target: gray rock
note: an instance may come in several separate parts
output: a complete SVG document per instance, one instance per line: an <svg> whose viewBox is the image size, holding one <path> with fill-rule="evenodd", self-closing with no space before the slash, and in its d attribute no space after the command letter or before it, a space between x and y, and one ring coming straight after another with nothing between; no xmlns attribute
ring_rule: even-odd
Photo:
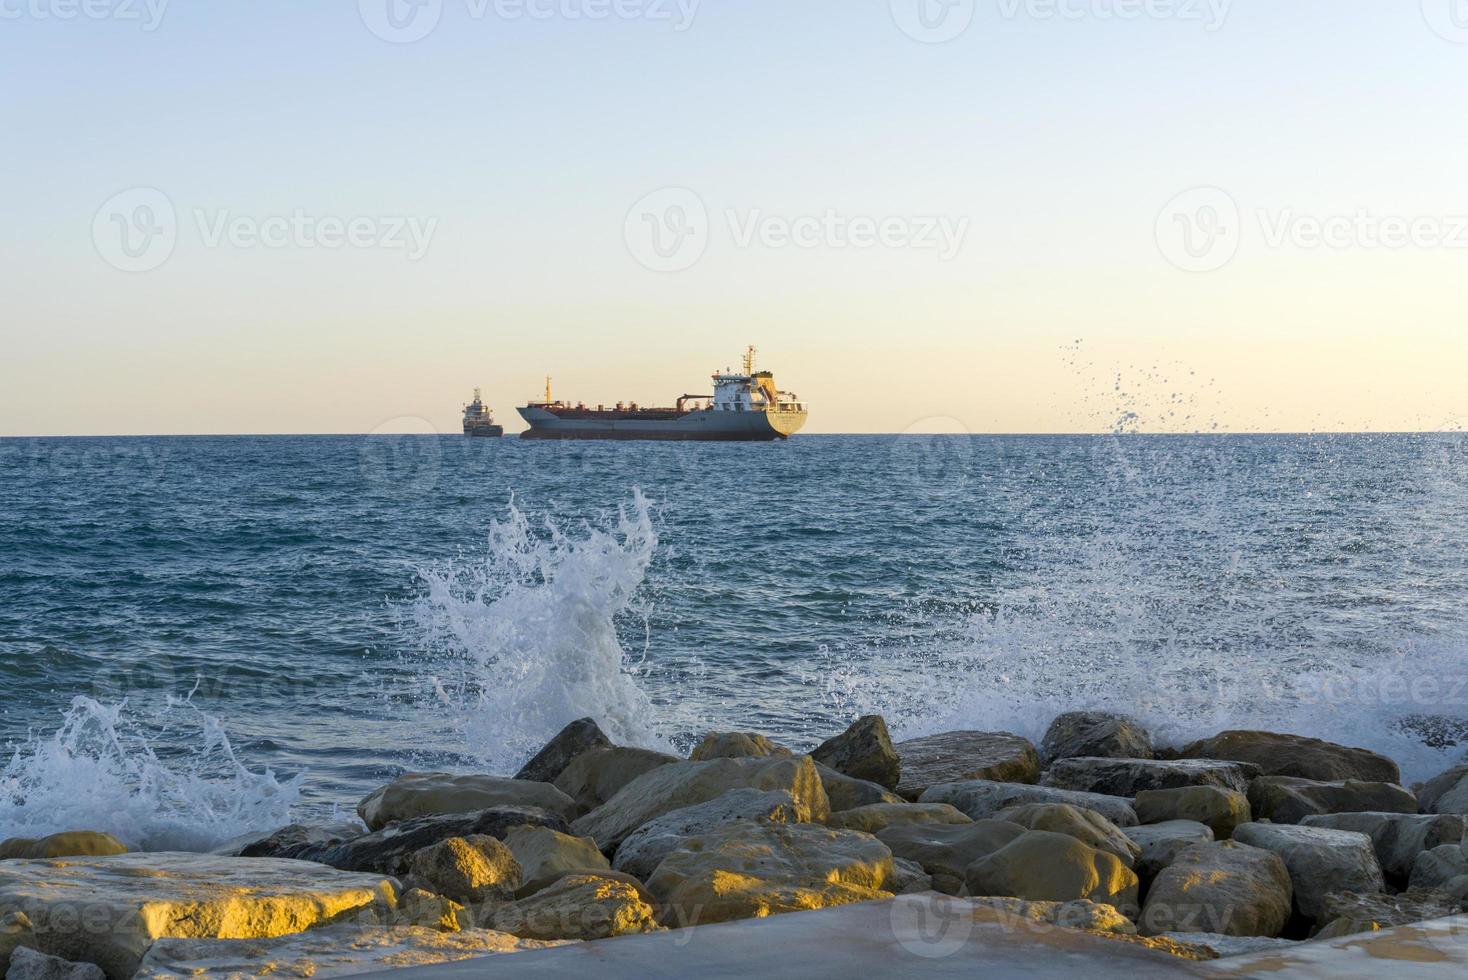
<svg viewBox="0 0 1468 980"><path fill-rule="evenodd" d="M894 789L899 783L900 761L892 743L884 719L878 715L869 715L859 719L841 734L828 740L810 753L814 761L846 775Z"/></svg>
<svg viewBox="0 0 1468 980"><path fill-rule="evenodd" d="M1445 844L1419 854L1416 858L1409 879L1410 886L1414 888L1451 888L1454 880L1468 874L1468 852L1462 844Z"/></svg>
<svg viewBox="0 0 1468 980"><path fill-rule="evenodd" d="M4 980L104 980L105 975L99 966L89 963L76 963L20 946L11 955L10 964Z"/></svg>
<svg viewBox="0 0 1468 980"><path fill-rule="evenodd" d="M1279 855L1232 840L1198 845L1185 849L1153 881L1138 923L1142 935L1161 935L1176 932L1204 932L1233 936L1278 937L1289 920L1292 906L1292 885L1288 870Z"/></svg>
<svg viewBox="0 0 1468 980"><path fill-rule="evenodd" d="M877 783L845 775L818 763L816 768L829 802L832 811L843 811L884 803L893 804L905 802L902 797Z"/></svg>
<svg viewBox="0 0 1468 980"><path fill-rule="evenodd" d="M536 807L556 814L567 820L575 819L579 812L576 802L552 785L537 781L508 779L486 775L460 775L444 773L408 773L377 789L358 804L357 813L369 830L376 831L392 823L431 815L472 813L498 806L521 806Z"/></svg>
<svg viewBox="0 0 1468 980"><path fill-rule="evenodd" d="M1458 766L1431 779L1420 788L1417 794L1422 812L1426 813L1468 815L1468 766Z"/></svg>
<svg viewBox="0 0 1468 980"><path fill-rule="evenodd" d="M690 838L703 835L723 825L743 820L788 823L798 822L801 811L790 791L772 791L744 788L729 791L709 801L676 810L656 818L638 828L618 846L612 865L613 869L647 880L664 858Z"/></svg>
<svg viewBox="0 0 1468 980"><path fill-rule="evenodd" d="M1096 757L1148 759L1153 757L1153 743L1149 732L1139 724L1123 715L1101 712L1069 712L1060 715L1052 721L1041 742L1040 753L1042 761L1048 765L1058 759L1076 757Z"/></svg>
<svg viewBox="0 0 1468 980"><path fill-rule="evenodd" d="M966 824L910 824L885 828L875 836L892 851L894 857L917 862L933 879L933 888L949 894L957 894L962 890L965 870L973 862L1002 848L1026 832L1025 828L1006 821L985 820Z"/></svg>
<svg viewBox="0 0 1468 980"><path fill-rule="evenodd" d="M1039 758L1034 746L1027 739L1008 733L962 731L945 733L903 741L894 746L900 760L901 780L896 789L900 796L909 800L917 800L929 786L969 780L987 780L1017 783L1035 783L1040 775Z"/></svg>
<svg viewBox="0 0 1468 980"><path fill-rule="evenodd" d="M1432 890L1414 889L1395 895L1378 894L1334 893L1325 897L1323 918L1326 924L1312 939L1322 940L1391 928L1458 914L1459 902L1446 894Z"/></svg>
<svg viewBox="0 0 1468 980"><path fill-rule="evenodd" d="M1400 888L1406 885L1419 854L1445 844L1455 844L1462 841L1465 831L1465 820L1457 814L1411 814L1376 812L1312 815L1304 817L1301 825L1364 833L1371 837L1378 858L1388 882Z"/></svg>
<svg viewBox="0 0 1468 980"><path fill-rule="evenodd" d="M1326 909L1325 900L1330 893L1343 891L1375 893L1384 891L1385 881L1370 838L1360 833L1313 827L1251 823L1236 828L1234 841L1274 852L1282 859L1290 874L1295 907L1301 915L1318 923L1325 922Z"/></svg>
<svg viewBox="0 0 1468 980"><path fill-rule="evenodd" d="M1189 786L1170 789L1144 791L1138 794L1133 806L1141 823L1148 824L1179 820L1191 820L1208 825L1217 839L1228 839L1237 825L1251 820L1251 807L1245 793L1214 786Z"/></svg>
<svg viewBox="0 0 1468 980"><path fill-rule="evenodd" d="M1251 763L1259 767L1261 774L1268 776L1290 776L1324 782L1353 781L1400 783L1400 772L1395 762L1377 753L1301 736L1235 729L1192 743L1182 750L1181 757L1229 760Z"/></svg>
<svg viewBox="0 0 1468 980"><path fill-rule="evenodd" d="M1395 784L1352 781L1338 782L1320 782L1301 778L1275 776L1256 779L1249 787L1248 796L1255 819L1287 824L1298 824L1307 816L1323 814L1368 812L1417 813L1417 798L1404 787Z"/></svg>
<svg viewBox="0 0 1468 980"><path fill-rule="evenodd" d="M569 796L585 811L592 810L607 802L631 782L656 768L684 761L675 756L647 749L626 747L609 747L589 750L570 762L554 782L554 787Z"/></svg>
<svg viewBox="0 0 1468 980"><path fill-rule="evenodd" d="M523 883L523 872L510 849L500 840L484 835L449 838L415 852L409 859L409 872L415 879L424 883L430 891L464 904L511 899Z"/></svg>
<svg viewBox="0 0 1468 980"><path fill-rule="evenodd" d="M227 856L298 859L367 833L366 829L358 822L339 822L322 826L299 824L293 824L263 835L250 835L230 842L214 852Z"/></svg>
<svg viewBox="0 0 1468 980"><path fill-rule="evenodd" d="M510 828L522 825L544 826L564 833L567 829L565 821L557 815L531 807L497 807L470 814L449 814L423 817L398 823L373 833L328 846L311 850L300 857L347 871L373 872L395 876L407 874L410 857L419 850L449 838L482 835L503 839Z"/></svg>
<svg viewBox="0 0 1468 980"><path fill-rule="evenodd" d="M1239 791L1245 790L1258 773L1256 768L1246 763L1202 759L1172 760L1081 758L1060 759L1042 777L1041 784L1063 789L1133 798L1143 791L1195 786L1213 786Z"/></svg>
<svg viewBox="0 0 1468 980"><path fill-rule="evenodd" d="M1175 820L1160 823L1128 828L1123 832L1139 847L1140 852L1133 865L1144 887L1148 885L1185 850L1198 844L1211 843L1215 838L1213 831L1206 825L1195 821Z"/></svg>
<svg viewBox="0 0 1468 980"><path fill-rule="evenodd" d="M897 894L912 894L935 890L932 876L927 873L917 861L893 857L893 877L890 890Z"/></svg>
<svg viewBox="0 0 1468 980"><path fill-rule="evenodd" d="M571 722L556 735L516 773L516 779L552 783L576 757L591 749L612 747L612 743L592 718L588 717Z"/></svg>
<svg viewBox="0 0 1468 980"><path fill-rule="evenodd" d="M967 816L946 803L905 803L873 803L850 810L832 810L831 815L826 818L826 826L839 830L859 830L865 834L874 834L881 830L911 823L974 823Z"/></svg>
<svg viewBox="0 0 1468 980"><path fill-rule="evenodd" d="M1123 828L1137 825L1138 819L1128 800L1110 795L1072 791L1045 786L996 782L984 779L930 786L918 801L924 803L949 803L974 820L985 819L1006 808L1033 803L1062 803L1096 811L1118 826Z"/></svg>
<svg viewBox="0 0 1468 980"><path fill-rule="evenodd" d="M1221 958L1271 951L1283 950L1299 945L1293 940L1255 936L1230 936L1211 933L1169 932L1162 936L1181 943L1205 947L1214 951Z"/></svg>

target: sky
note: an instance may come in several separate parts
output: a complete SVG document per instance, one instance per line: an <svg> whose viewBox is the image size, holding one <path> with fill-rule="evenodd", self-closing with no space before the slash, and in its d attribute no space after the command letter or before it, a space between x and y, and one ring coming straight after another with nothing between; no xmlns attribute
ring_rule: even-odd
<svg viewBox="0 0 1468 980"><path fill-rule="evenodd" d="M758 345L761 365L811 405L810 432L1325 431L1456 429L1468 424L1468 0L356 0L0 0L0 206L0 435L458 431L460 409L478 386L508 429L551 374L556 396L593 403L669 403Z"/></svg>

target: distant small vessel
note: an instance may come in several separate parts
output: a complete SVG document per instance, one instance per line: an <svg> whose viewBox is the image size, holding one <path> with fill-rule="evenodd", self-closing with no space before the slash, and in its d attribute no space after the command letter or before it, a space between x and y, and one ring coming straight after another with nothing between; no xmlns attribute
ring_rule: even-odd
<svg viewBox="0 0 1468 980"><path fill-rule="evenodd" d="M495 423L491 410L482 402L481 389L475 388L473 401L465 407L463 419L463 431L466 436L498 438L504 435L503 427Z"/></svg>
<svg viewBox="0 0 1468 980"><path fill-rule="evenodd" d="M745 355L743 373L721 372L713 374L713 395L684 395L670 408L643 408L634 403L591 408L583 403L574 404L552 399L549 377L546 382L545 399L517 409L530 428L521 438L694 441L769 441L786 439L801 429L807 420L807 407L795 394L778 390L771 372L754 370L755 347L750 347Z"/></svg>

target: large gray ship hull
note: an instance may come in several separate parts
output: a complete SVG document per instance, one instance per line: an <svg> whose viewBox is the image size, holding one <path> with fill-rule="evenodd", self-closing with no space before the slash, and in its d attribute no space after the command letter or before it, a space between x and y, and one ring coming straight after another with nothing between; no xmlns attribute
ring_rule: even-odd
<svg viewBox="0 0 1468 980"><path fill-rule="evenodd" d="M706 410L693 411L672 417L648 419L635 417L635 413L552 410L536 406L527 406L517 410L531 428L521 434L524 439L552 439L683 441L773 441L789 438L805 424L806 413L802 411L741 412Z"/></svg>

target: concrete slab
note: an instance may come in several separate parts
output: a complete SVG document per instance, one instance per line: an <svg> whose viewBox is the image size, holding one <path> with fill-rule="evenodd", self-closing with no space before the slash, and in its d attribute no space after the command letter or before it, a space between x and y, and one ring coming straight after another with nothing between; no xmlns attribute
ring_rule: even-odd
<svg viewBox="0 0 1468 980"><path fill-rule="evenodd" d="M1302 943L1287 951L1257 953L1195 965L1203 974L1221 977L1252 977L1273 980L1302 980L1328 977L1332 980L1410 980L1414 978L1443 978L1468 976L1468 916L1457 916L1331 940Z"/></svg>

